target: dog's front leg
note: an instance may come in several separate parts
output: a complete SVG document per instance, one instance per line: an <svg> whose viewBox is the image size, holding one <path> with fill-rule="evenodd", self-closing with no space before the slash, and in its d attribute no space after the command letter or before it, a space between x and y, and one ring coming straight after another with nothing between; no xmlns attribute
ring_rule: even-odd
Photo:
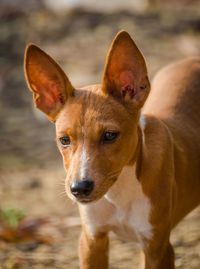
<svg viewBox="0 0 200 269"><path fill-rule="evenodd" d="M79 246L79 250L80 268L83 269L108 269L108 258L109 242L108 235L105 233L99 233L97 234L93 237L88 234L85 230L84 228L83 228L80 239Z"/></svg>
<svg viewBox="0 0 200 269"><path fill-rule="evenodd" d="M168 242L167 244L164 243L155 249L154 248L150 249L150 248L146 251L145 252L145 262L144 269L174 269L174 253L172 245Z"/></svg>

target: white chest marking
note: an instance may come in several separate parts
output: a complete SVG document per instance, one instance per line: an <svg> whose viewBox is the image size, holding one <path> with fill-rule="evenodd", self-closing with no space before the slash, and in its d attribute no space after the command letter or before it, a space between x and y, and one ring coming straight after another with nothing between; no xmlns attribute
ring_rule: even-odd
<svg viewBox="0 0 200 269"><path fill-rule="evenodd" d="M153 234L152 227L149 221L149 217L151 209L151 205L149 199L145 195L142 190L142 186L140 182L136 179L135 172L135 166L126 166L122 171L118 179L102 199L97 202L90 205L84 206L82 211L85 217L87 225L89 230L93 235L99 231L107 231L112 230L117 234L125 239L130 240L135 240L135 237L141 244L143 248L144 246L142 238L151 239Z"/></svg>

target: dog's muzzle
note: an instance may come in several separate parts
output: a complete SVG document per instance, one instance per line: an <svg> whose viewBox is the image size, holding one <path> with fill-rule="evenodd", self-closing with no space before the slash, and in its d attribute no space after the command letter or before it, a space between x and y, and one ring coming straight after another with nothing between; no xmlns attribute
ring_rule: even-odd
<svg viewBox="0 0 200 269"><path fill-rule="evenodd" d="M92 191L94 187L94 182L89 180L83 180L81 181L73 181L70 186L71 193L77 198L83 198L89 196Z"/></svg>

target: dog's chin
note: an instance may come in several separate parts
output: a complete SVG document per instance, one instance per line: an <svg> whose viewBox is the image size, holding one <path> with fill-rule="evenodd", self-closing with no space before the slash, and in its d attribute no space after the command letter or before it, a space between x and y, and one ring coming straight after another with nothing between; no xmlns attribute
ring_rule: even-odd
<svg viewBox="0 0 200 269"><path fill-rule="evenodd" d="M81 197L77 198L79 197L75 197L69 192L70 193L66 192L67 195L69 199L76 203L83 204L88 204L94 202L98 200L96 197Z"/></svg>
<svg viewBox="0 0 200 269"><path fill-rule="evenodd" d="M77 198L72 195L71 192L66 192L67 195L69 199L76 203L83 204L88 204L93 202L97 200L96 198L92 197L83 197Z"/></svg>
<svg viewBox="0 0 200 269"><path fill-rule="evenodd" d="M80 204L89 204L94 203L98 201L103 197L104 197L104 194L106 193L103 193L99 195L94 197L95 196L91 197L79 198L72 199L75 201Z"/></svg>
<svg viewBox="0 0 200 269"><path fill-rule="evenodd" d="M96 201L96 199L76 199L76 202L82 204L88 204L92 203Z"/></svg>
<svg viewBox="0 0 200 269"><path fill-rule="evenodd" d="M94 203L101 199L103 196L104 195L97 197L79 198L74 199L77 203L82 204L89 204Z"/></svg>

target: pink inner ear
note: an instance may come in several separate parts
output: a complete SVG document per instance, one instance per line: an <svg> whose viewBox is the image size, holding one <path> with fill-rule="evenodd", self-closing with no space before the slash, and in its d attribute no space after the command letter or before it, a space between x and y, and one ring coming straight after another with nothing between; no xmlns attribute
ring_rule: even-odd
<svg viewBox="0 0 200 269"><path fill-rule="evenodd" d="M135 97L136 93L136 85L134 79L133 73L130 71L124 71L120 73L120 79L119 77L120 87L120 91L122 96L125 97L127 93L129 95L131 99Z"/></svg>
<svg viewBox="0 0 200 269"><path fill-rule="evenodd" d="M61 89L61 83L57 82L59 81L52 80L48 80L45 76L41 76L40 80L38 84L39 85L33 84L32 85L32 86L35 92L38 93L39 93L39 97L36 100L37 105L39 105L43 111L48 112L50 113L56 106L58 103L63 104L65 103L65 100L62 94Z"/></svg>

